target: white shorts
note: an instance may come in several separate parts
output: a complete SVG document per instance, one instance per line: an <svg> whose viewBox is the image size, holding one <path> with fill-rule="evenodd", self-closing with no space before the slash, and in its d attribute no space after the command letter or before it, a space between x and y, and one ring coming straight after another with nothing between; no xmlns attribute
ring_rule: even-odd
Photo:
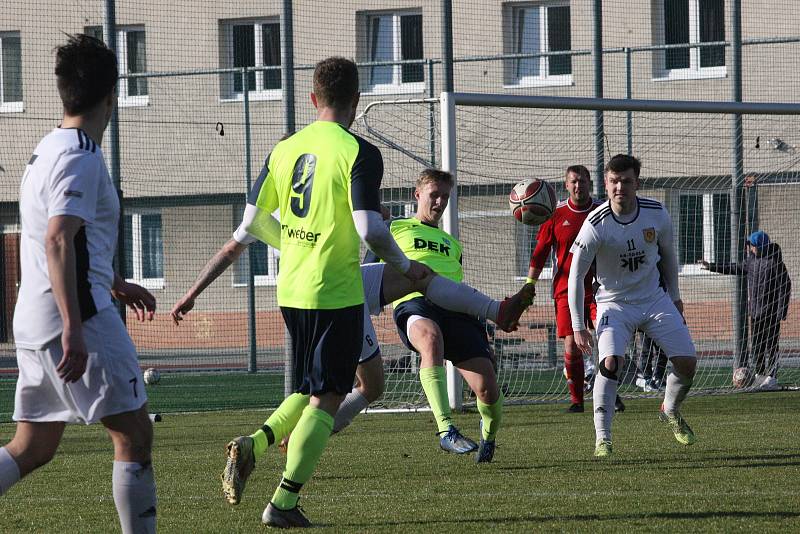
<svg viewBox="0 0 800 534"><path fill-rule="evenodd" d="M371 315L379 315L382 310L381 301L382 281L385 264L381 263L362 264L361 269L365 300L364 311L364 336L362 342L362 350L359 359L359 363L363 363L379 355L380 350L373 324L371 319Z"/></svg>
<svg viewBox="0 0 800 534"><path fill-rule="evenodd" d="M687 327L681 315L668 295L662 292L656 300L638 304L610 302L597 303L597 330L599 359L609 356L624 356L631 336L638 328L655 341L664 351L668 358L679 356L696 356L696 351Z"/></svg>
<svg viewBox="0 0 800 534"><path fill-rule="evenodd" d="M16 387L14 421L42 422L93 423L107 416L137 410L147 402L143 379L134 345L114 306L103 308L96 316L83 323L83 337L89 354L86 371L79 381L67 384L58 375L56 368L63 356L60 335L40 350L17 348L19 375Z"/></svg>

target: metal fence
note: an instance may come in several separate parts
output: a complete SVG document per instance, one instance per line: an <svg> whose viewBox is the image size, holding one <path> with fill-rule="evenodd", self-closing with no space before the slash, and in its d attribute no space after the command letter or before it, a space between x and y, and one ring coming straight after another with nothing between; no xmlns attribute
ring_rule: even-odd
<svg viewBox="0 0 800 534"><path fill-rule="evenodd" d="M734 1L726 4L724 39L693 39L668 45L658 32L602 35L602 21L617 20L630 9L632 20L669 15L618 2L422 2L423 7L356 1L333 8L318 2L285 2L222 7L203 0L178 2L174 16L155 5L108 1L79 3L75 14L52 2L52 14L37 19L23 3L13 1L0 26L0 44L21 34L24 112L0 113L0 125L16 134L0 140L0 222L4 230L0 367L13 372L14 362L10 322L19 274L15 266L18 226L16 190L26 160L37 139L59 119L58 99L52 87L52 46L63 39L59 31L75 32L100 26L108 42L125 54L119 106L102 149L123 198L125 231L121 232L118 263L127 276L152 288L165 312L190 284L207 259L229 238L241 215L245 194L271 146L283 135L314 120L307 98L313 64L326 50L357 58L364 84L360 118L353 128L382 147L386 164L384 198L398 215L413 210L411 184L421 165L442 165L438 95L443 91L660 100L799 102L800 92L792 59L799 44L792 5L780 1L758 14ZM502 254L531 244L531 235L499 221L507 189L522 177L536 176L558 181L566 163L584 163L599 177L605 160L614 152L647 153L648 182L686 193L730 195L730 259L740 259L746 232L760 225L781 238L791 274L798 272L800 255L773 209L778 205L772 184L796 183L797 159L793 154L795 123L763 118L741 125L742 117L718 115L706 125L663 115L664 137L674 140L659 150L657 120L632 110L571 116L561 111L536 114L505 110L460 120L466 165L459 167L462 239L485 244L486 229L502 227L509 237L497 246ZM129 324L145 365L177 370L283 370L285 335L273 294L278 256L266 246L258 246L204 294L190 318L178 329L161 313L154 325ZM569 5L572 42L567 49L557 49L555 37L527 50L519 15L557 18L557 12L524 11ZM475 247L469 281L497 297L519 284L518 252L498 280L494 257ZM252 32L263 37L279 28L279 61L262 50L239 66L225 59L226 40ZM369 42L384 39L378 28L388 20L395 35L425 36L424 53L395 51L395 59L384 59ZM724 350L745 361L747 315L734 312L729 318L734 345ZM392 362L408 359L386 318L379 320L380 335ZM725 306L743 308L746 291L741 278L727 286ZM544 331L521 337L531 353L551 353ZM194 43L199 53L184 43L193 24L217 33ZM545 298L528 314L532 324L553 320ZM486 28L500 23L519 31L481 34L484 17ZM794 358L795 334L786 328L787 358ZM704 223L702 210L689 216L673 213L673 218ZM681 141L690 144L694 160L687 163L679 147ZM337 28L353 18L365 27L341 32ZM384 92L372 80L400 80ZM718 64L721 52L723 66L702 67L703 56ZM397 99L416 101L412 106L382 104ZM148 63L136 55L140 45L147 53ZM704 158L703 142L713 145L708 158ZM685 59L687 68L665 69ZM784 212L786 221L795 215L793 207ZM181 51L170 56L167 43ZM547 135L530 132L531 123ZM704 295L702 283L691 288ZM748 178L759 184L748 189Z"/></svg>

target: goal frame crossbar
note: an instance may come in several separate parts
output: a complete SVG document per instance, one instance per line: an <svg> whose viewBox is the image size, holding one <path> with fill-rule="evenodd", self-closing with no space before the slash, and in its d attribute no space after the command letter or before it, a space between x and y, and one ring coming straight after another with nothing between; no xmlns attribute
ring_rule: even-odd
<svg viewBox="0 0 800 534"><path fill-rule="evenodd" d="M443 229L458 239L458 224L456 106L565 109L594 111L651 112L718 114L728 114L735 118L745 115L800 115L800 103L775 103L720 101L681 101L638 99L622 99L542 96L460 92L442 92L439 97L441 128L441 155L442 169L453 174L454 183L448 206L443 217ZM462 410L463 396L463 385L461 376L448 360L447 365L447 385L451 409Z"/></svg>

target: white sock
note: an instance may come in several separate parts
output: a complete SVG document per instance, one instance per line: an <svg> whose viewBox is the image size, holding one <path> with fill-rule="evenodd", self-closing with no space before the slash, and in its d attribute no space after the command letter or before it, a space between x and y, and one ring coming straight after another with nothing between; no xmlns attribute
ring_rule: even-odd
<svg viewBox="0 0 800 534"><path fill-rule="evenodd" d="M20 473L18 465L11 455L8 452L4 446L0 450L0 496L9 490L14 484L20 480Z"/></svg>
<svg viewBox="0 0 800 534"><path fill-rule="evenodd" d="M618 385L618 381L612 380L598 372L595 378L595 383L593 393L593 400L594 422L596 433L596 441L612 439L611 428Z"/></svg>
<svg viewBox="0 0 800 534"><path fill-rule="evenodd" d="M334 421L333 432L335 433L340 431L347 427L358 414L369 406L369 402L358 389L353 389L345 398L340 405L338 410L335 415Z"/></svg>
<svg viewBox="0 0 800 534"><path fill-rule="evenodd" d="M448 310L467 314L476 317L486 318L495 321L499 310L500 302L492 299L475 289L464 284L457 283L442 276L436 276L430 282L426 291L426 297L436 304Z"/></svg>
<svg viewBox="0 0 800 534"><path fill-rule="evenodd" d="M156 489L151 463L144 465L137 462L130 462L114 461L112 481L114 501L117 509L123 534L148 534L156 532L156 510L157 506Z"/></svg>
<svg viewBox="0 0 800 534"><path fill-rule="evenodd" d="M665 394L663 404L664 412L670 414L678 412L682 403L689 391L693 382L693 378L687 378L676 374L674 370L667 376Z"/></svg>

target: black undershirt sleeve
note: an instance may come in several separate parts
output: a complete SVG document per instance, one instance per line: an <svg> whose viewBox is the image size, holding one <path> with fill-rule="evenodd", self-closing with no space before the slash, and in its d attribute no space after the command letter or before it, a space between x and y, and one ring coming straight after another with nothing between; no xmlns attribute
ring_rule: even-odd
<svg viewBox="0 0 800 534"><path fill-rule="evenodd" d="M378 148L357 136L359 146L359 153L353 165L351 173L351 200L354 211L367 210L380 212L380 187L384 170L382 156Z"/></svg>
<svg viewBox="0 0 800 534"><path fill-rule="evenodd" d="M270 153L267 157L261 172L256 180L253 184L249 193L248 194L247 203L252 205L256 205L257 200L264 183L269 172L269 167Z"/></svg>

